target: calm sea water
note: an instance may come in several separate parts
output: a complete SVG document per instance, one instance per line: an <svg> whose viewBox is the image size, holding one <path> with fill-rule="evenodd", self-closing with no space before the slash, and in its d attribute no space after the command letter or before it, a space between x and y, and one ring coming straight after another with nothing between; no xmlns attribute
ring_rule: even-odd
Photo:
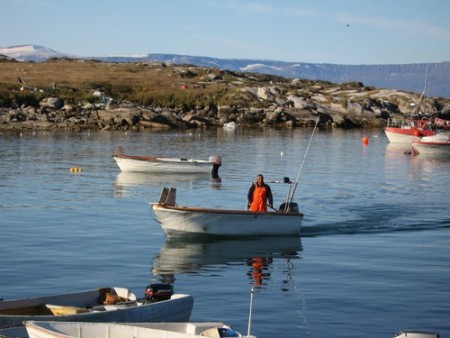
<svg viewBox="0 0 450 338"><path fill-rule="evenodd" d="M404 148L390 145L382 131L316 131L305 158L305 152L313 130L219 131L141 133L123 132L104 133L0 132L0 211L1 233L0 260L0 297L7 299L76 291L110 285L126 286L141 297L149 282L172 281L176 292L193 294L195 302L191 320L219 320L227 322L241 332L247 333L251 292L254 288L251 333L260 337L391 337L402 329L425 329L438 331L442 337L450 337L450 159L404 155ZM299 177L296 199L304 213L303 232L300 238L266 238L168 242L150 210L149 202L157 201L163 186L176 186L178 204L244 209L250 183L258 173L263 173L273 189L276 204L280 204L288 192L288 184L275 183L287 176L294 180ZM217 155L222 157L221 184L211 183L208 176L171 176L120 173L111 156L117 145L124 147L126 153L201 158ZM364 146L361 142L363 136L369 137L369 146ZM83 168L81 173L69 172L72 167Z"/></svg>

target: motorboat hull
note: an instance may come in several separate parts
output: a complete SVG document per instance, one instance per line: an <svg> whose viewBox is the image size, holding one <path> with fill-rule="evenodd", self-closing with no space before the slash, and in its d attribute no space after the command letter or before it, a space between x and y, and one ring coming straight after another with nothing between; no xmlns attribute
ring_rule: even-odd
<svg viewBox="0 0 450 338"><path fill-rule="evenodd" d="M388 126L384 130L389 142L394 143L405 143L409 144L416 140L420 140L422 137L427 136L435 135L435 131L431 127L431 123L426 120L407 119L399 121L391 120L388 121Z"/></svg>
<svg viewBox="0 0 450 338"><path fill-rule="evenodd" d="M411 145L413 150L416 154L439 155L443 155L447 156L450 155L450 137L447 135L438 134L436 135L422 138L421 140L414 141Z"/></svg>
<svg viewBox="0 0 450 338"><path fill-rule="evenodd" d="M184 160L182 159L157 158L153 160L142 160L130 158L114 157L117 164L122 172L158 173L176 173L180 174L184 173L189 174L193 174L210 173L214 164L208 161L204 161L189 159Z"/></svg>
<svg viewBox="0 0 450 338"><path fill-rule="evenodd" d="M67 337L100 338L123 337L158 338L158 337L171 338L216 337L233 337L239 334L229 326L221 322L200 322L168 323L128 323L124 324L112 323L61 322L42 321L26 321L25 326L28 334L30 338L56 338ZM220 335L223 331L227 335Z"/></svg>
<svg viewBox="0 0 450 338"><path fill-rule="evenodd" d="M165 205L158 203L150 205L156 217L167 237L175 237L187 235L239 236L277 236L300 235L302 220L302 214L298 212L285 213L280 211L274 212L255 212L242 210L230 210L199 208Z"/></svg>
<svg viewBox="0 0 450 338"><path fill-rule="evenodd" d="M117 147L113 157L118 166L122 172L156 173L194 174L211 173L213 177L218 175L218 169L221 165L221 158L218 156L210 156L208 160L203 160L184 158L171 158L147 156L124 155L122 147Z"/></svg>

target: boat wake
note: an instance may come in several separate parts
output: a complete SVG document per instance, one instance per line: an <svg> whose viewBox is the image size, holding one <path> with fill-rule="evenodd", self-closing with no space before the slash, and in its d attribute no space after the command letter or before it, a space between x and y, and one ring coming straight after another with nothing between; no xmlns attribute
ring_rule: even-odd
<svg viewBox="0 0 450 338"><path fill-rule="evenodd" d="M403 231L412 231L435 230L446 228L450 228L450 219L447 215L441 218L437 215L433 215L433 218L429 218L431 213L426 213L414 206L402 205L381 204L379 205L373 205L369 208L355 208L347 210L344 217L340 215L328 222L314 221L305 216L301 232L302 237L342 234L373 233L385 233Z"/></svg>

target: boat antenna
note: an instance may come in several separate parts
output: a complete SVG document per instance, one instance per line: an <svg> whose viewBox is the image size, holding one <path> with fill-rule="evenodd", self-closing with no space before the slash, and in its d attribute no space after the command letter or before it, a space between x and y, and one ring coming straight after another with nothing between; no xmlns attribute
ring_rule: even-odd
<svg viewBox="0 0 450 338"><path fill-rule="evenodd" d="M301 174L305 160L311 144L314 134L320 120L320 114L317 118L316 122L311 135L302 161L300 167L298 174L294 183L293 189L292 190L290 189L285 208L287 208L288 209L284 211L287 212L294 196L297 186L298 186L299 178Z"/></svg>
<svg viewBox="0 0 450 338"><path fill-rule="evenodd" d="M251 289L250 302L249 317L248 324L247 337L250 337L251 329L252 314L253 300L254 288Z"/></svg>
<svg viewBox="0 0 450 338"><path fill-rule="evenodd" d="M426 93L428 84L428 66L425 71L425 75L424 88L418 100L417 101L415 106L411 114L413 118L417 113L417 116L420 112L419 111L422 105L424 97Z"/></svg>

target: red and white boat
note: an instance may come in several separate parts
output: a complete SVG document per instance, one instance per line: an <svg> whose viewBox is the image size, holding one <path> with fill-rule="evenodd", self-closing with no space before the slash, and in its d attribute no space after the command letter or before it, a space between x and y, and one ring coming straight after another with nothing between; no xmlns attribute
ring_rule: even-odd
<svg viewBox="0 0 450 338"><path fill-rule="evenodd" d="M398 119L388 119L387 125L385 128L385 133L391 143L404 143L411 144L412 141L416 140L420 140L420 138L427 136L431 136L436 134L432 127L432 122L421 117L421 111L424 100L427 85L425 80L425 87L413 109L413 110L408 118Z"/></svg>
<svg viewBox="0 0 450 338"><path fill-rule="evenodd" d="M385 133L391 143L406 143L410 144L412 141L419 140L423 137L435 135L437 133L432 129L432 125L430 121L423 119L410 118L412 119L403 119L401 120L389 119L386 127L385 128Z"/></svg>
<svg viewBox="0 0 450 338"><path fill-rule="evenodd" d="M419 154L447 155L450 155L450 134L442 133L443 134L438 134L431 136L423 137L422 139L418 140L412 142L412 146L414 153Z"/></svg>

